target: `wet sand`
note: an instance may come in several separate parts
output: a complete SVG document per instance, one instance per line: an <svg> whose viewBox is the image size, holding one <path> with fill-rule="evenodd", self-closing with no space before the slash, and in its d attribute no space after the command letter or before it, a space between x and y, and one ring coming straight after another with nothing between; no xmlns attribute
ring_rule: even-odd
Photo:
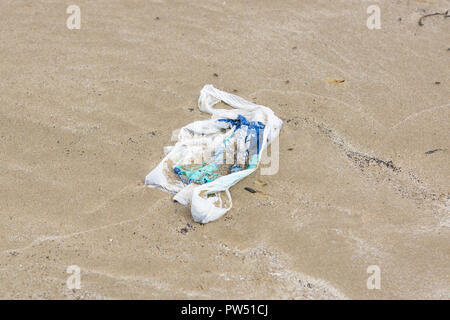
<svg viewBox="0 0 450 320"><path fill-rule="evenodd" d="M379 1L382 24L380 30L368 30L366 9L373 2L361 1L113 1L1 1L0 9L0 298L32 299L158 299L162 298L191 299L341 299L450 298L450 173L449 34L450 19L440 16L425 18L423 27L417 24L422 14L448 10L448 1ZM280 171L271 177L255 174L232 188L233 208L224 218L203 226L192 221L189 209L171 201L172 195L143 186L144 176L163 159L163 146L170 145L172 131L194 120L209 118L198 111L196 104L200 90L206 83L270 107L285 122L280 137ZM81 30L66 29L66 7L76 2L81 7ZM67 267L74 264L81 268L81 290L67 289ZM369 265L378 265L381 271L381 290L368 290L366 285ZM256 193L246 192L245 187L254 188Z"/></svg>

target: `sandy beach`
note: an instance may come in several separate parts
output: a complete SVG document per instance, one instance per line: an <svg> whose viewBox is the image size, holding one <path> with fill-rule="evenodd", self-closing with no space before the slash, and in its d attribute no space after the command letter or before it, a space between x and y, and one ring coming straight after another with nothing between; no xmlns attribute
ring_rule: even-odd
<svg viewBox="0 0 450 320"><path fill-rule="evenodd" d="M419 26L420 16L450 9L448 0L356 1L267 1L182 1L156 0L42 1L0 1L0 299L450 299L450 36L450 19L440 15L427 17ZM232 187L233 209L217 221L203 225L193 222L189 208L173 202L170 194L144 186L144 177L164 158L163 147L171 144L172 131L196 120L210 118L196 107L199 93L205 83L270 108L284 121L280 136L279 171L274 175L261 175L259 171ZM81 8L81 29L67 29L67 6L74 4ZM75 265L81 269L81 289L67 288L67 267ZM368 267L376 265L381 272L381 289L367 289ZM367 8L374 4L380 8L381 29L369 29ZM246 192L245 187L254 188L256 193Z"/></svg>

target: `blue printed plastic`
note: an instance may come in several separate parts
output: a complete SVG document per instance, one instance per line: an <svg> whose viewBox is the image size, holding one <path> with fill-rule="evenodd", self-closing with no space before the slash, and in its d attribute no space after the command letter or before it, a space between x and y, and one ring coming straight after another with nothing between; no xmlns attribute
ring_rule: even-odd
<svg viewBox="0 0 450 320"><path fill-rule="evenodd" d="M203 163L202 165L190 168L186 165L176 165L173 169L174 173L178 175L181 181L186 185L192 183L202 184L211 182L223 175L218 173L219 167L223 162L225 152L235 146L230 142L236 140L237 146L237 150L233 150L236 154L236 158L234 163L226 174L237 172L246 169L254 168L258 165L264 129L265 125L258 121L249 121L243 116L239 114L237 119L219 119L216 121L229 123L233 131L231 135L223 141L223 145L216 150L209 163Z"/></svg>

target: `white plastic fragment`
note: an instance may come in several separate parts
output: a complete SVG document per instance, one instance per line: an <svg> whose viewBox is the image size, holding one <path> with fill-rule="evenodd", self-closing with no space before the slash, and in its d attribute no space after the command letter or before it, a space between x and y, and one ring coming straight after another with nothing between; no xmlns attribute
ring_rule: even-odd
<svg viewBox="0 0 450 320"><path fill-rule="evenodd" d="M210 222L219 218L232 208L232 201L229 188L256 170L259 164L263 150L277 137L281 129L282 121L276 116L270 108L250 102L236 95L219 90L210 85L205 85L201 91L198 103L200 111L211 114L211 119L193 122L180 129L178 135L177 143L171 147L165 147L163 151L168 152L162 161L146 176L145 184L175 194L173 199L184 205L191 204L191 211L194 221L202 223ZM183 180L183 175L174 173L174 169L191 164L201 164L199 171L208 173L199 184L194 181L199 172L182 172L189 176L189 181ZM228 174L222 175L213 170L208 171L207 168L217 168L218 159L224 156L226 164L230 158L235 164ZM215 109L214 105L222 101L235 109L230 110L226 109ZM244 160L246 164L241 165Z"/></svg>

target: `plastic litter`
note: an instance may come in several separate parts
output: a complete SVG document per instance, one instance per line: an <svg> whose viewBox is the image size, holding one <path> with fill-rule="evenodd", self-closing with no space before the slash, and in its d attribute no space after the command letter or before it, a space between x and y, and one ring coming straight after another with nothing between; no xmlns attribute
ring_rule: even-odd
<svg viewBox="0 0 450 320"><path fill-rule="evenodd" d="M174 200L184 205L191 204L191 211L194 221L202 223L210 222L219 218L232 208L232 201L229 188L256 170L259 166L263 150L277 137L281 129L282 121L276 116L270 108L250 102L236 95L219 90L210 85L205 85L201 91L198 103L200 111L211 114L211 119L193 122L181 128L174 146L164 148L167 154L157 167L146 176L145 184L175 194ZM215 109L214 105L222 101L235 109Z"/></svg>

